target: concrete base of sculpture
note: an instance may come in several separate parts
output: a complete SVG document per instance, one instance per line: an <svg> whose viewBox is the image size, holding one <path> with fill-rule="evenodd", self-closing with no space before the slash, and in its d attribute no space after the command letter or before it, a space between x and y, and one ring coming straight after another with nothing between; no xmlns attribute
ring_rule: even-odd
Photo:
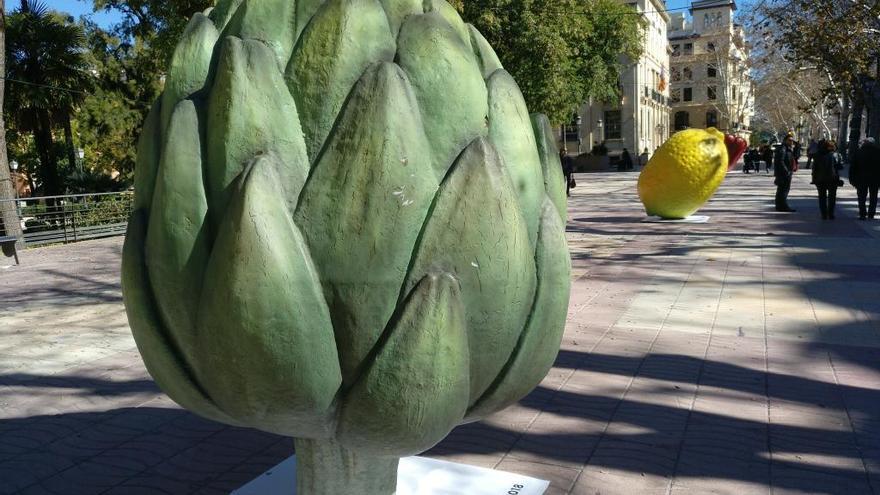
<svg viewBox="0 0 880 495"><path fill-rule="evenodd" d="M682 219L665 219L658 216L649 216L643 219L642 222L647 223L678 223L701 224L708 223L710 219L710 216L696 215L692 215Z"/></svg>
<svg viewBox="0 0 880 495"><path fill-rule="evenodd" d="M408 457L400 460L396 495L488 495L542 495L549 486L549 482L521 475L421 457ZM233 495L296 495L296 457L292 456L249 483L231 493Z"/></svg>

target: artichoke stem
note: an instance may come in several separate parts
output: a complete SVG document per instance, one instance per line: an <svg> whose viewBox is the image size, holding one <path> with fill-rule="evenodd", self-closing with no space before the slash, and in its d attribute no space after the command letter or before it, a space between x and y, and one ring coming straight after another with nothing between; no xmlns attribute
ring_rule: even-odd
<svg viewBox="0 0 880 495"><path fill-rule="evenodd" d="M357 452L343 446L333 439L312 440L308 439L295 439L296 463L297 495L393 495L396 490L399 457L386 457Z"/></svg>

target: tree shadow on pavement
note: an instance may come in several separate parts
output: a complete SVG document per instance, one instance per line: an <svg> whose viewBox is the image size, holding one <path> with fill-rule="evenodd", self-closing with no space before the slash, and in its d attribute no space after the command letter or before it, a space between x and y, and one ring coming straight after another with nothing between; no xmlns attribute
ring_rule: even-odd
<svg viewBox="0 0 880 495"><path fill-rule="evenodd" d="M292 454L294 445L291 439L254 430L231 427L198 417L179 408L133 407L94 412L46 415L0 420L0 494L50 494L73 495L112 494L126 495L153 494L227 493L245 484Z"/></svg>
<svg viewBox="0 0 880 495"><path fill-rule="evenodd" d="M546 425L520 434L494 424L478 423L460 427L429 454L439 455L507 453L510 458L563 465L592 466L629 472L636 476L650 474L666 478L692 478L740 481L799 492L845 494L872 493L871 481L862 467L862 457L880 463L880 435L856 439L848 424L825 421L819 426L802 426L795 417L784 423L738 417L736 410L694 410L691 404L674 406L630 399L539 387L520 403L553 418L570 418L559 423L570 426L564 431L547 432ZM766 397L790 407L815 406L846 415L839 396L859 397L860 401L847 401L850 411L867 421L880 422L880 390L831 384L796 376L764 372L730 364L679 355L653 354L641 358L562 351L556 366L586 372L652 379L657 397L683 384L697 385L725 396L726 402L751 407L749 401ZM571 428L571 419L583 421L583 428Z"/></svg>

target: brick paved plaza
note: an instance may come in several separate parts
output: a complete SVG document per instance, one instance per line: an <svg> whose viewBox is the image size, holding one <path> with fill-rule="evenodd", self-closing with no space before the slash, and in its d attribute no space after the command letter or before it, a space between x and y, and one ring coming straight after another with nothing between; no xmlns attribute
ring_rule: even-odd
<svg viewBox="0 0 880 495"><path fill-rule="evenodd" d="M880 224L855 221L854 189L844 187L838 221L821 223L807 173L797 176L790 203L800 211L791 215L772 212L772 178L732 173L714 200L700 212L712 218L703 225L645 223L635 193L635 174L580 175L570 203L569 237L574 269L569 321L557 364L540 387L521 403L482 422L461 427L426 455L551 479L550 494L762 494L813 493L862 494L880 492ZM226 494L293 453L291 439L212 423L182 410L160 392L145 371L128 330L119 285L121 238L24 251L21 266L0 269L0 494Z"/></svg>

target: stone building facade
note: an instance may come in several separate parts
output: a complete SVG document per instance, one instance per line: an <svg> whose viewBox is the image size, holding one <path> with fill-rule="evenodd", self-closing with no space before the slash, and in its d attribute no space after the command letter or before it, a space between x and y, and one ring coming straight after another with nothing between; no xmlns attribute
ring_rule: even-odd
<svg viewBox="0 0 880 495"><path fill-rule="evenodd" d="M667 35L667 27L670 20L663 0L638 0L626 3L642 14L646 24L643 55L635 62L624 57L621 61L623 67L620 79L621 98L620 102L588 102L581 107L575 120L566 127L566 146L570 153L590 151L594 145L604 143L612 157L619 156L624 148L628 149L634 159L646 149L651 153L668 138L670 113L668 98L669 58L671 51Z"/></svg>
<svg viewBox="0 0 880 495"><path fill-rule="evenodd" d="M733 15L736 8L735 0L698 0L691 4L691 19L687 19L683 13L672 14L669 29L669 40L672 48L670 75L670 99L671 113L669 125L673 131L694 127L698 128L715 127L723 131L748 137L754 108L754 86L749 73L749 47L744 39L742 27L734 22Z"/></svg>

